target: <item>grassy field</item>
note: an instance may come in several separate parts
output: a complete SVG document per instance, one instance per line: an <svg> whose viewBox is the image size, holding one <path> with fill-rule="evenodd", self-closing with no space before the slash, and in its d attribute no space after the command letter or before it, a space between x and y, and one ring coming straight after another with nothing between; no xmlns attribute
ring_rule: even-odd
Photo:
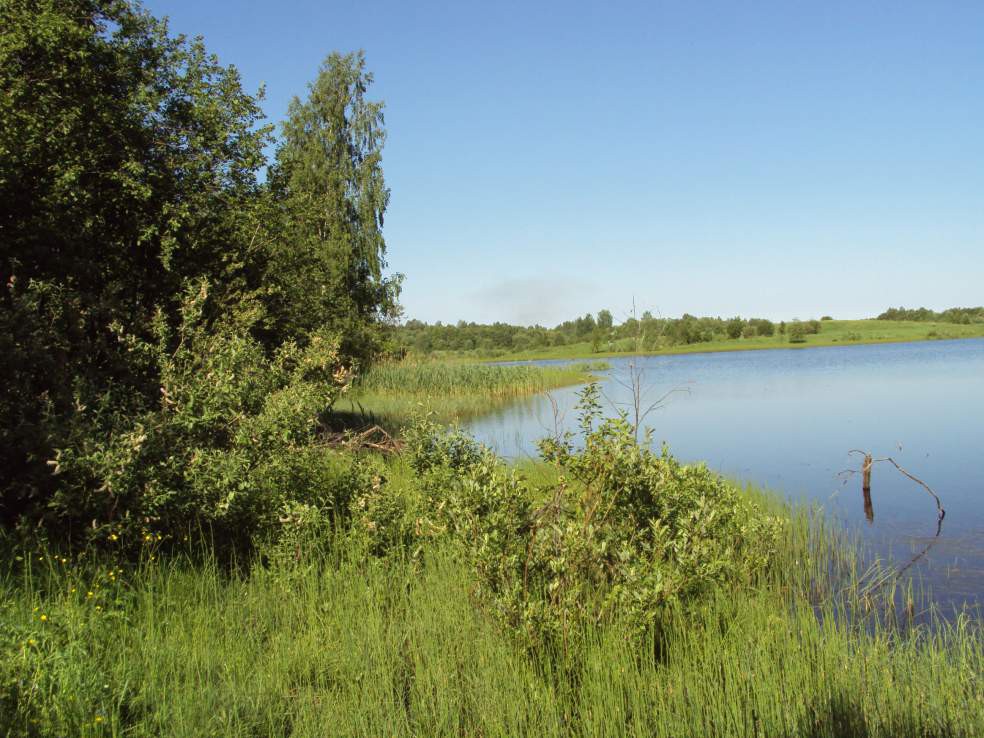
<svg viewBox="0 0 984 738"><path fill-rule="evenodd" d="M977 736L984 727L984 640L967 619L929 629L907 627L911 593L895 593L901 609L878 619L863 613L878 606L877 596L866 592L849 549L811 515L786 509L788 533L776 566L759 582L714 592L696 611L669 610L646 636L633 635L616 622L587 627L582 650L530 650L474 604L471 572L451 548L436 547L416 557L371 558L340 537L320 552L234 575L210 560L172 559L127 566L85 555L61 558L44 551L23 552L0 576L0 736L503 736L839 736ZM413 475L396 460L390 472L395 485Z"/></svg>
<svg viewBox="0 0 984 738"><path fill-rule="evenodd" d="M636 351L634 340L623 339L603 348L600 352L592 352L592 343L585 342L497 356L495 361L531 359L567 359L597 357L611 357L629 353L656 354L674 354L771 349L796 349L816 347L984 337L984 323L966 325L938 322L872 320L836 320L822 321L821 333L805 336L805 343L791 344L785 335L731 339L682 345L673 345L657 351Z"/></svg>
<svg viewBox="0 0 984 738"><path fill-rule="evenodd" d="M351 393L336 403L335 410L366 419L395 430L413 414L431 413L438 421L449 422L467 419L513 400L559 387L584 383L590 380L592 372L609 368L604 362L581 363L557 367L491 366L485 364L433 361L392 363L376 366L358 380Z"/></svg>

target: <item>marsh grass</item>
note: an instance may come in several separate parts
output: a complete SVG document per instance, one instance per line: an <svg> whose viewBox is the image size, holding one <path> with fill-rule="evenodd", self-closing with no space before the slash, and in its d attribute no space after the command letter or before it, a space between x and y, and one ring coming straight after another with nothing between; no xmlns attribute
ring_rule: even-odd
<svg viewBox="0 0 984 738"><path fill-rule="evenodd" d="M396 430L414 415L430 414L441 422L462 421L518 399L560 387L585 383L593 378L591 373L609 368L605 362L579 363L546 367L519 365L506 366L455 362L432 361L428 362L396 362L378 365L357 379L350 394L336 403L335 410Z"/></svg>
<svg viewBox="0 0 984 738"><path fill-rule="evenodd" d="M976 736L984 725L984 647L978 622L964 616L923 626L885 615L883 599L893 592L865 592L866 579L849 544L812 511L790 507L750 487L747 492L789 516L775 564L754 581L712 592L696 607L666 609L645 635L639 637L616 620L584 625L583 647L574 653L530 649L474 603L472 575L453 548L438 544L415 556L367 557L352 540L341 536L285 567L255 565L249 574L233 574L202 553L125 567L90 556L63 559L41 551L13 560L0 581L0 735L154 736ZM391 481L399 485L411 473L395 461Z"/></svg>

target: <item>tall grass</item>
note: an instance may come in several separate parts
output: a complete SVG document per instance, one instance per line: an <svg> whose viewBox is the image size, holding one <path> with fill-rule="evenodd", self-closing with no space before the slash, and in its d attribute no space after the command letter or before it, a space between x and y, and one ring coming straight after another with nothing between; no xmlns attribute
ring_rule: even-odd
<svg viewBox="0 0 984 738"><path fill-rule="evenodd" d="M146 561L133 568L35 553L12 566L0 582L0 735L280 736L977 736L984 727L984 646L978 624L966 618L914 627L864 615L862 581L852 574L852 554L809 513L792 511L776 565L760 580L710 593L697 609L667 609L647 635L639 638L616 622L589 626L580 652L530 651L476 606L471 595L472 575L452 549L436 546L415 557L368 558L341 538L323 555L280 568L255 566L248 576L231 575L213 561Z"/></svg>
<svg viewBox="0 0 984 738"><path fill-rule="evenodd" d="M404 363L378 364L357 380L356 390L375 393L408 394L425 397L436 396L456 396L480 394L495 398L519 396L536 393L555 387L583 382L590 371L607 368L606 364L579 364L544 367L525 365L510 365L470 364L435 362Z"/></svg>
<svg viewBox="0 0 984 738"><path fill-rule="evenodd" d="M544 392L559 387L584 383L592 378L591 372L607 369L608 365L602 362L583 363L544 367L524 365L508 366L442 362L394 362L375 366L358 378L350 395L337 403L336 408L363 415L390 427L397 428L415 413L431 413L443 421L464 420L516 399Z"/></svg>

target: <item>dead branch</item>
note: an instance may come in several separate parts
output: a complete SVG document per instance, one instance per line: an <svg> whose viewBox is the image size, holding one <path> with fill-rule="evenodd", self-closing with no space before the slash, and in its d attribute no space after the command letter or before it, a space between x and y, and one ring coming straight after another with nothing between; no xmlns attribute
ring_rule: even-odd
<svg viewBox="0 0 984 738"><path fill-rule="evenodd" d="M368 449L387 454L397 454L403 449L403 441L392 437L386 430L376 424L360 431L327 432L323 437L325 445L332 448L340 448L351 451Z"/></svg>
<svg viewBox="0 0 984 738"><path fill-rule="evenodd" d="M924 488L933 498L936 505L939 521L942 521L946 513L939 497L926 483L906 470L891 457L875 458L864 450L852 449L849 454L860 454L865 458L862 465L863 483L863 489L870 491L870 476L872 466L876 463L889 462L901 473ZM857 473L857 470L845 470L839 474L852 473Z"/></svg>

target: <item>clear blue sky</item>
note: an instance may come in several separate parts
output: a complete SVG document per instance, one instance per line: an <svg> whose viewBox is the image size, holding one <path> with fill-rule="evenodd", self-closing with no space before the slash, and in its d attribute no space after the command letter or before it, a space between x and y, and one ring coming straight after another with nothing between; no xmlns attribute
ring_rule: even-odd
<svg viewBox="0 0 984 738"><path fill-rule="evenodd" d="M430 321L491 320L548 324L606 307L620 319L636 304L667 316L691 313L791 318L872 316L890 305L942 307L984 303L984 2L830 2L472 2L151 0L145 4L155 15L170 15L173 32L204 35L208 48L239 68L249 89L266 82L268 117L280 120L292 95L302 94L327 52L364 49L376 80L373 95L386 101L387 144L383 166L393 195L385 229L391 269L407 274L403 301L408 316Z"/></svg>

